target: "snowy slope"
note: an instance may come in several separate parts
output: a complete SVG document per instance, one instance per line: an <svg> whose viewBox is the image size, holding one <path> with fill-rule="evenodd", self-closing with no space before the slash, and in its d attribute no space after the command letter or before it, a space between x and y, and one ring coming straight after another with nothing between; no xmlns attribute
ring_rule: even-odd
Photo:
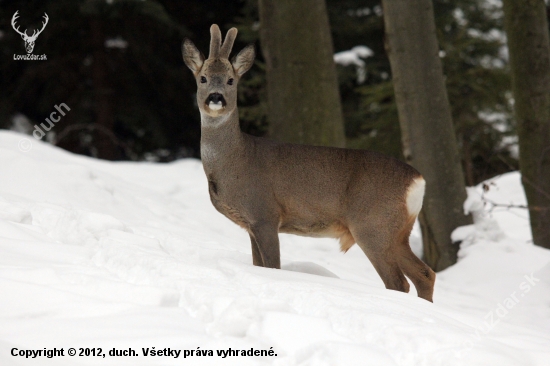
<svg viewBox="0 0 550 366"><path fill-rule="evenodd" d="M184 160L169 164L103 162L71 154L32 139L32 148L25 153L20 150L22 135L4 131L0 133L0 334L0 365L340 365L550 365L550 251L531 245L526 210L494 210L492 216L484 215L477 225L459 232L465 239L458 264L438 274L433 305L415 296L386 290L372 266L357 246L342 255L336 241L281 235L283 271L253 267L248 234L215 211L209 201L206 181L199 160ZM517 172L498 178L488 195L495 201L525 203ZM12 350L39 350L64 347L64 357L34 359L11 355ZM216 350L272 350L278 356L217 356ZM68 348L101 348L106 357L67 356ZM180 350L179 359L172 356L143 356L142 348ZM134 349L139 356L110 357L108 351ZM197 350L212 350L213 356L195 355ZM183 359L185 351L195 353Z"/></svg>

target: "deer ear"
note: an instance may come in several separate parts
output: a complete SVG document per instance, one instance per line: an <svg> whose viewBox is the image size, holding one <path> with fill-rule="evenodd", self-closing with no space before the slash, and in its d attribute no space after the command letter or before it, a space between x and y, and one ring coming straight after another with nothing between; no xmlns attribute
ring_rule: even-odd
<svg viewBox="0 0 550 366"><path fill-rule="evenodd" d="M203 65L204 61L204 56L196 47L190 39L185 38L182 45L182 53L184 62L187 66L195 75L199 72Z"/></svg>
<svg viewBox="0 0 550 366"><path fill-rule="evenodd" d="M249 44L236 55L232 60L232 65L235 71L240 78L243 74L250 69L254 62L255 56L255 49L254 44Z"/></svg>

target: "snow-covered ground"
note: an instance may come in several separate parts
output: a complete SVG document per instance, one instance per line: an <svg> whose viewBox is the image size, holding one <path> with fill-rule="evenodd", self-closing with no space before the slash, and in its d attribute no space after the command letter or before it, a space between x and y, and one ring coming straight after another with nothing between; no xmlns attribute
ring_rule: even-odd
<svg viewBox="0 0 550 366"><path fill-rule="evenodd" d="M104 162L70 154L32 138L32 149L22 138L30 137L2 130L0 144L0 365L265 365L550 365L550 252L531 244L526 210L494 209L491 215L481 213L473 191L467 206L480 217L475 227L461 229L455 234L465 239L458 264L438 274L433 304L416 297L413 289L409 294L385 290L373 267L357 246L342 255L336 240L281 235L283 271L253 267L248 234L221 215L210 205L205 178L199 160L184 160L169 164ZM503 203L525 203L517 172L495 179L486 198ZM55 349L64 349L64 358L11 356L27 350ZM227 349L276 353L262 356L217 356L217 351ZM179 356L144 356L142 348L179 351ZM106 357L78 356L79 348L100 349ZM138 356L118 357L108 356L111 350L134 350ZM77 349L77 356L67 356L70 347ZM417 231L413 241L419 243Z"/></svg>

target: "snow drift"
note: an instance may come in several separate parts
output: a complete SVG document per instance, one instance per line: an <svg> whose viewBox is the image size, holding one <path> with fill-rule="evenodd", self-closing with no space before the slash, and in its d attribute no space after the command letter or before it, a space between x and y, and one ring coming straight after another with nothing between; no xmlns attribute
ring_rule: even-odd
<svg viewBox="0 0 550 366"><path fill-rule="evenodd" d="M282 270L253 267L248 235L212 208L200 161L190 159L167 164L105 162L71 154L31 138L33 147L24 152L17 148L25 135L4 131L0 133L0 292L0 365L156 365L161 364L236 365L547 365L550 355L550 251L534 246L530 241L527 211L515 209L488 212L474 196L482 194L479 187L469 193L481 219L455 233L463 241L458 264L438 274L433 304L417 298L412 285L410 294L387 291L372 266L356 245L344 256L335 240L281 235ZM497 178L488 193L493 201L524 203L518 172ZM12 356L13 350L37 350L63 348L66 356L53 358ZM70 348L101 348L106 357L66 355ZM109 356L111 350L136 350L137 356ZM143 349L161 351L159 356L143 356ZM254 355L254 350L272 351L272 355ZM419 243L419 234L415 231L413 241Z"/></svg>

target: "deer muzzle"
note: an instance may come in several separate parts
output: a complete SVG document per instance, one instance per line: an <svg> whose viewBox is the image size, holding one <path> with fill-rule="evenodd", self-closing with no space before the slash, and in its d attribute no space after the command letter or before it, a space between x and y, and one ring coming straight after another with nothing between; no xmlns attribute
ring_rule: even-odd
<svg viewBox="0 0 550 366"><path fill-rule="evenodd" d="M211 93L207 98L205 103L210 109L215 111L220 110L226 106L226 102L222 94L218 93Z"/></svg>

